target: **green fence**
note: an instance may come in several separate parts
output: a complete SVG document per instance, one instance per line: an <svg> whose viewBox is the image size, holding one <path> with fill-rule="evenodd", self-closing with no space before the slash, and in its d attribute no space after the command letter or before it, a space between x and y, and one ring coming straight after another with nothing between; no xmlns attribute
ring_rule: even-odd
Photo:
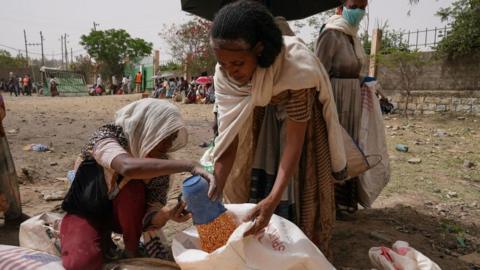
<svg viewBox="0 0 480 270"><path fill-rule="evenodd" d="M44 95L50 95L50 81L52 74L58 84L57 89L61 95L66 96L79 96L88 95L88 89L83 75L78 73L63 70L45 69L43 72L45 80L43 90L44 88Z"/></svg>

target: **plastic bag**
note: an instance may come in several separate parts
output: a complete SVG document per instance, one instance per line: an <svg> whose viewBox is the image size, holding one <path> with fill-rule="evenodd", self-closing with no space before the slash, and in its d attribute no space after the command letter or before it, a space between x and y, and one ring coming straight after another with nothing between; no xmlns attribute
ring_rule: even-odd
<svg viewBox="0 0 480 270"><path fill-rule="evenodd" d="M287 220L276 215L273 215L270 223L263 232L253 236L243 237L244 233L253 226L253 222L242 223L231 235L226 245L209 254L200 249L199 237L195 227L191 227L182 232L177 233L173 240L172 249L175 260L183 270L194 269L199 270L206 269L228 269L232 270L241 269L274 269L278 270L301 269L314 269L318 270L335 269L328 261L321 252L296 225ZM241 220L256 205L252 204L228 204L224 206Z"/></svg>
<svg viewBox="0 0 480 270"><path fill-rule="evenodd" d="M379 270L441 270L439 266L427 257L415 249L409 246L408 242L401 241L397 241L393 244L392 249L384 247L374 247L369 250L369 255L372 265Z"/></svg>
<svg viewBox="0 0 480 270"><path fill-rule="evenodd" d="M214 164L213 152L214 146L212 145L206 150L199 162L204 168L206 170L211 173L213 173L214 167L213 162Z"/></svg>
<svg viewBox="0 0 480 270"><path fill-rule="evenodd" d="M31 249L48 253L52 255L59 256L61 255L59 230L63 215L55 213L43 213L25 221L20 225L19 234L19 246Z"/></svg>
<svg viewBox="0 0 480 270"><path fill-rule="evenodd" d="M96 219L106 219L112 212L112 203L109 197L108 190L104 176L104 169L94 160L84 160L79 167L74 178L74 180L67 193L62 204L62 209L69 213Z"/></svg>
<svg viewBox="0 0 480 270"><path fill-rule="evenodd" d="M375 157L381 161L359 177L359 189L358 191L360 204L365 207L370 207L383 189L390 180L390 169L388 151L386 143L383 118L378 100L375 94L374 86L370 87L362 87L362 113L359 134L359 146L366 156Z"/></svg>

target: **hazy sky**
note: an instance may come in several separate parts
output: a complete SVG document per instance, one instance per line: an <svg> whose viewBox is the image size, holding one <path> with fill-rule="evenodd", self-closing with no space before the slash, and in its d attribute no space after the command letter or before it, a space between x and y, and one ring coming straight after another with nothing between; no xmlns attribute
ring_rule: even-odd
<svg viewBox="0 0 480 270"><path fill-rule="evenodd" d="M170 58L166 44L158 34L162 29L162 24L180 23L189 19L185 12L181 11L180 0L136 0L132 1L120 0L15 0L0 0L0 49L6 49L15 55L21 49L23 54L25 49L23 30L27 31L27 42L32 43L40 42L39 32L42 31L45 39L44 44L44 51L48 58L60 58L60 36L67 32L68 47L73 49L73 55L86 54L79 44L80 36L88 33L93 26L94 21L99 24L96 29L124 28L133 36L142 38L153 43L155 49L161 49L161 59ZM371 26L387 21L390 27L396 29L412 30L439 27L446 25L439 18L434 15L439 8L449 6L454 0L420 0L420 4L412 7L408 4L408 0L370 0ZM31 57L40 58L40 46L28 48ZM311 37L306 34L302 37L307 40ZM15 48L16 50L4 48L4 46ZM411 8L411 16L406 14Z"/></svg>

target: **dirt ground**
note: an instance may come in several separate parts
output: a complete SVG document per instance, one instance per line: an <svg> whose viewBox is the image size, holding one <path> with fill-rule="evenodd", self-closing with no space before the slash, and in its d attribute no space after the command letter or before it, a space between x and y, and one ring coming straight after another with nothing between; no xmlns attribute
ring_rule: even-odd
<svg viewBox="0 0 480 270"><path fill-rule="evenodd" d="M334 265L340 269L371 269L368 254L369 248L382 245L389 246L397 240L404 240L435 261L444 269L473 269L459 257L480 250L480 142L480 118L469 116L456 116L440 115L407 119L398 115L386 117L385 124L391 163L391 181L371 209L360 210L350 221L337 221L332 243L335 255ZM11 97L5 94L7 110L7 117L4 124L21 182L21 192L23 209L26 214L33 215L47 211L58 211L61 201L46 201L42 195L67 190L63 179L89 135L98 127L112 120L115 111L130 102L139 99L140 95L97 97L49 98L45 97ZM187 105L179 104L189 129L190 137L188 147L174 154L173 158L198 160L205 149L198 146L211 138L212 105ZM18 244L18 236L15 228L0 227L0 244ZM50 146L54 151L41 153L22 150L24 145L40 143ZM187 175L174 175L170 195L172 199L179 193L179 184ZM165 230L170 239L176 231L186 228L189 224L169 224ZM408 145L409 151L404 153L394 150L397 143ZM419 164L412 164L407 161L413 158L421 159Z"/></svg>

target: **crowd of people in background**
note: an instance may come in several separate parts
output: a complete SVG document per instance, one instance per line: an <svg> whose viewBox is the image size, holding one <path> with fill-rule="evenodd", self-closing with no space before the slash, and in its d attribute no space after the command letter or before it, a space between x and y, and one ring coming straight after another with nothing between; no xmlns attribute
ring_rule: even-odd
<svg viewBox="0 0 480 270"><path fill-rule="evenodd" d="M21 96L19 95L27 96L31 96L33 92L38 92L38 88L39 88L32 78L29 74L20 75L18 76L10 72L9 77L6 81L3 77L0 80L0 90L6 91L10 93L10 95Z"/></svg>
<svg viewBox="0 0 480 270"><path fill-rule="evenodd" d="M178 102L182 102L186 104L213 104L215 100L215 93L213 81L210 77L204 82L200 83L197 79L200 77L192 77L189 83L185 78L181 77L169 78L160 77L155 79L154 90L152 93L152 98L170 98ZM201 77L207 77L206 75Z"/></svg>
<svg viewBox="0 0 480 270"><path fill-rule="evenodd" d="M187 104L213 104L215 100L215 91L212 77L202 73L202 76L195 77L191 77L189 82L185 77L163 77L155 76L154 81L153 90L151 96L155 98L166 98ZM145 91L143 74L139 71L134 75L133 82L130 75L124 75L120 81L114 74L110 80L105 82L100 74L96 75L93 85L90 86L88 92L90 96L113 95L117 95L137 93L142 93ZM34 93L42 94L43 91L41 85L38 85L29 74L26 74L18 76L10 72L8 79L0 78L0 91L4 91L16 96L30 96ZM48 77L48 86L51 96L59 96L59 82L53 77ZM198 81L199 77L206 80Z"/></svg>
<svg viewBox="0 0 480 270"><path fill-rule="evenodd" d="M172 99L178 102L182 102L186 104L213 104L215 100L215 91L212 77L207 76L191 77L190 83L189 81L183 77L165 77L155 76L151 97L162 99ZM146 90L143 87L143 74L139 71L135 76L133 82L129 75L124 75L120 82L114 75L106 87L101 75L96 76L95 82L89 90L89 94L93 96L104 95L116 95L136 93L142 93ZM206 79L200 82L198 78L203 78ZM133 84L135 88L131 88Z"/></svg>
<svg viewBox="0 0 480 270"><path fill-rule="evenodd" d="M95 81L95 82L89 90L89 95L94 96L109 94L119 95L122 94L128 94L133 93L131 86L131 81L130 76L126 75L123 76L120 82L114 74L111 79L106 88L101 75L97 75Z"/></svg>

